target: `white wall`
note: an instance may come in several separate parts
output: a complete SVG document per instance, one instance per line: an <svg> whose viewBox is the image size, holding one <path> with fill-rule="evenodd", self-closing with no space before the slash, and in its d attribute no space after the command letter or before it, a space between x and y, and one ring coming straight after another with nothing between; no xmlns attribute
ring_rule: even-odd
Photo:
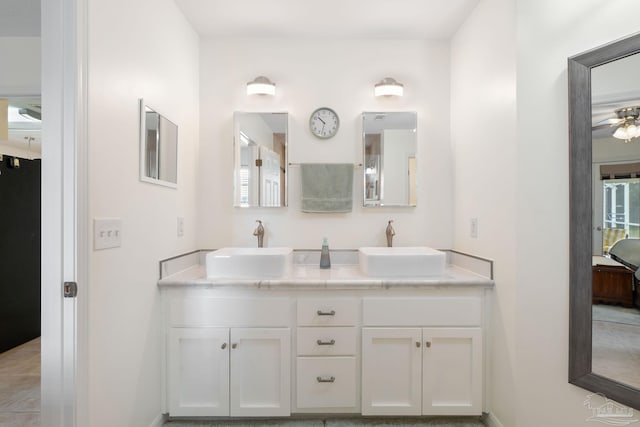
<svg viewBox="0 0 640 427"><path fill-rule="evenodd" d="M91 251L88 315L89 416L92 426L148 427L161 412L160 309L157 284L158 260L195 249L196 231L196 166L199 118L198 101L199 60L198 39L172 0L89 1L88 73L90 217L116 217L122 219L122 248ZM143 98L155 109L178 125L179 142L178 190L139 182L139 98ZM177 216L185 217L185 236L177 238Z"/></svg>
<svg viewBox="0 0 640 427"><path fill-rule="evenodd" d="M515 319L506 319L517 325L516 345L517 375L517 427L552 425L566 427L591 425L584 420L591 414L583 404L588 391L568 384L569 230L567 59L571 56L638 31L637 16L628 12L637 6L637 2L630 0L607 1L601 0L517 0L518 46L518 128L517 173L510 178L516 182L517 246L517 285Z"/></svg>
<svg viewBox="0 0 640 427"><path fill-rule="evenodd" d="M0 67L0 96L39 95L41 91L41 70L40 47L40 37L0 37L0 60L2 65Z"/></svg>
<svg viewBox="0 0 640 427"><path fill-rule="evenodd" d="M401 40L225 39L201 41L201 142L200 165L199 246L213 248L230 245L251 246L257 244L252 234L256 219L264 220L266 246L290 246L298 248L320 248L323 236L328 237L331 248L354 248L359 246L385 244L385 228L389 219L393 219L396 232L394 243L402 246L419 244L442 248L451 247L451 154L449 146L449 43ZM362 209L362 168L356 168L353 212L349 214L304 214L300 212L299 166L289 167L289 206L285 208L233 208L232 175L233 111L289 111L289 162L362 162L362 137L361 112L366 111L418 111L418 208ZM328 140L315 139L308 130L308 119L313 110L321 106L332 107L341 117L339 134ZM398 99L376 99L373 95L373 85L387 75L405 84L405 97ZM277 84L276 97L246 96L245 84L258 75L265 75Z"/></svg>
<svg viewBox="0 0 640 427"><path fill-rule="evenodd" d="M516 78L515 7L514 0L482 0L452 40L451 51L451 132L454 163L454 247L459 250L493 259L496 286L492 293L493 303L489 340L490 360L488 408L504 427L514 427L516 423L515 405L516 369L516 315L515 304L516 282L516 188L515 184L516 168ZM477 218L478 225L477 239L470 236L471 218Z"/></svg>

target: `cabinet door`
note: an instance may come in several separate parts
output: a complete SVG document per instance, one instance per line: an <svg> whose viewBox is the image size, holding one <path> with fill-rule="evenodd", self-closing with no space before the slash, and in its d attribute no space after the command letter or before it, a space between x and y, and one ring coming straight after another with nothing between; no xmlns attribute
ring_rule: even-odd
<svg viewBox="0 0 640 427"><path fill-rule="evenodd" d="M362 415L421 415L422 361L422 350L421 346L422 328L362 328Z"/></svg>
<svg viewBox="0 0 640 427"><path fill-rule="evenodd" d="M229 415L229 399L228 395L229 381L229 330L225 328L171 328L169 332L168 377L168 395L169 413L173 416L224 416Z"/></svg>
<svg viewBox="0 0 640 427"><path fill-rule="evenodd" d="M482 333L480 328L423 328L423 397L422 410L424 415L480 415L482 411Z"/></svg>
<svg viewBox="0 0 640 427"><path fill-rule="evenodd" d="M290 416L291 363L290 328L232 328L231 333L231 372L230 395L230 416Z"/></svg>

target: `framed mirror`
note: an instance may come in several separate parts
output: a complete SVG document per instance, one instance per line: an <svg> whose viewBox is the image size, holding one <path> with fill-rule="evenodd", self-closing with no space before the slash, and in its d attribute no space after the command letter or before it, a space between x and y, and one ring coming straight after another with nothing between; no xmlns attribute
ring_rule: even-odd
<svg viewBox="0 0 640 427"><path fill-rule="evenodd" d="M6 97L0 96L0 154L2 154L29 159L34 159L41 158L42 149L41 148L41 100L40 96L14 96Z"/></svg>
<svg viewBox="0 0 640 427"><path fill-rule="evenodd" d="M363 171L364 189L363 206L368 207L391 206L416 206L416 183L417 163L416 159L417 145L417 112L363 112L362 116L363 142Z"/></svg>
<svg viewBox="0 0 640 427"><path fill-rule="evenodd" d="M146 182L177 188L178 140L178 126L146 104L141 98L139 102L140 114L140 180Z"/></svg>
<svg viewBox="0 0 640 427"><path fill-rule="evenodd" d="M287 206L288 149L288 113L254 112L234 112L234 207L282 207Z"/></svg>
<svg viewBox="0 0 640 427"><path fill-rule="evenodd" d="M640 254L639 240L640 196L637 180L640 176L640 138L635 137L635 127L640 105L640 85L635 81L640 59L640 33L572 57L568 59L570 154L570 263L569 382L640 410L640 359L636 356L640 351L640 310L638 306L638 284L637 261L628 262Z"/></svg>

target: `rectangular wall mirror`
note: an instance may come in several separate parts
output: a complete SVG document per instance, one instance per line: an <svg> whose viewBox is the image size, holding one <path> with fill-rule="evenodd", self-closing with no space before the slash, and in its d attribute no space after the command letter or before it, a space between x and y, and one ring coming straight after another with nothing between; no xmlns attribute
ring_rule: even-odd
<svg viewBox="0 0 640 427"><path fill-rule="evenodd" d="M416 180L417 164L416 160L417 142L417 112L364 112L362 116L363 132L363 165L364 195L363 206L367 207L388 206L416 206Z"/></svg>
<svg viewBox="0 0 640 427"><path fill-rule="evenodd" d="M640 33L571 57L568 61L570 152L570 231L569 382L633 408L640 409L640 376L638 372L640 348L640 302L638 295L640 256L640 136L640 87L636 77L640 59Z"/></svg>
<svg viewBox="0 0 640 427"><path fill-rule="evenodd" d="M40 96L16 96L6 97L0 96L0 154L29 159L34 159L41 158L41 101Z"/></svg>
<svg viewBox="0 0 640 427"><path fill-rule="evenodd" d="M287 206L287 173L288 113L270 113L234 112L234 207L282 207Z"/></svg>
<svg viewBox="0 0 640 427"><path fill-rule="evenodd" d="M149 106L145 104L144 100L140 98L140 177L141 181L177 188L177 166L178 144L178 126Z"/></svg>

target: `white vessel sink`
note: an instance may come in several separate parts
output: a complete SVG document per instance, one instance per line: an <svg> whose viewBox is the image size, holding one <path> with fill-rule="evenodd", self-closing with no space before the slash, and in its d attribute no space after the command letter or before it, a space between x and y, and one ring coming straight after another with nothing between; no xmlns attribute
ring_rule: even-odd
<svg viewBox="0 0 640 427"><path fill-rule="evenodd" d="M361 247L359 250L359 263L361 272L369 276L378 277L417 277L440 276L444 275L446 260L446 253L427 247Z"/></svg>
<svg viewBox="0 0 640 427"><path fill-rule="evenodd" d="M292 249L287 247L256 248L226 247L206 254L206 263L207 277L212 278L278 278L286 276L290 274L293 260Z"/></svg>

